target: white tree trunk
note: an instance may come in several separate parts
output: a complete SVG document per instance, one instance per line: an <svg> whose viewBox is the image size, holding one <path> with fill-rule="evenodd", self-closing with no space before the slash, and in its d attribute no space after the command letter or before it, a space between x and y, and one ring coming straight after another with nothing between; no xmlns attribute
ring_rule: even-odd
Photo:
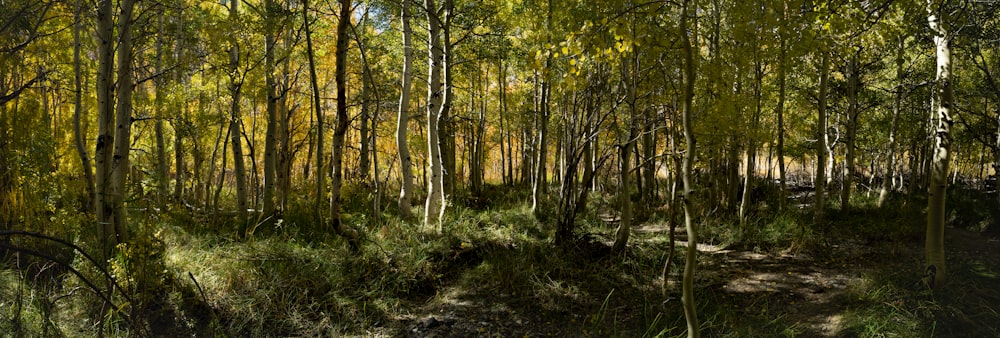
<svg viewBox="0 0 1000 338"><path fill-rule="evenodd" d="M116 130L111 182L111 190L114 201L113 220L114 231L117 237L117 242L123 242L126 237L126 216L124 206L127 176L129 172L129 157L131 145L132 101L133 82L132 75L132 62L133 58L132 49L132 15L135 5L134 0L125 0L120 3L119 25L118 68L118 83L116 107Z"/></svg>
<svg viewBox="0 0 1000 338"><path fill-rule="evenodd" d="M694 86L696 79L694 60L695 49L692 45L691 36L696 36L696 25L689 29L687 20L689 15L689 0L684 0L679 24L682 46L684 54L682 123L685 137L686 148L683 160L682 176L684 196L683 201L683 207L688 238L688 244L685 255L685 266L682 281L682 300L687 325L688 337L693 338L700 337L700 329L694 296L694 279L697 263L697 231L694 219L691 196L695 190L693 186L694 182L691 176L696 147L692 121ZM696 1L693 7L697 7Z"/></svg>
<svg viewBox="0 0 1000 338"><path fill-rule="evenodd" d="M935 142L931 160L925 250L926 260L924 281L932 288L942 285L946 277L944 246L945 200L951 153L951 142L950 129L953 122L950 112L953 101L953 90L951 81L951 53L949 32L940 22L941 5L932 0L928 0L928 21L931 31L935 33L934 40L936 47L937 70L936 75L936 106L932 105L931 118L937 122L934 137Z"/></svg>
<svg viewBox="0 0 1000 338"><path fill-rule="evenodd" d="M409 102L412 83L412 65L413 59L412 36L412 29L410 25L410 8L408 0L401 0L402 12L402 23L404 55L402 74L400 101L398 109L398 119L396 131L396 142L400 164L401 188L398 203L400 216L406 219L412 218L411 203L413 191L413 180L412 161L407 142L407 133L409 117Z"/></svg>
<svg viewBox="0 0 1000 338"><path fill-rule="evenodd" d="M901 110L904 73L903 72L905 36L899 38L899 45L897 50L896 69L897 84L894 95L892 118L889 132L888 155L886 161L886 169L881 186L878 202L878 207L882 207L887 199L895 173L896 151L895 153L896 143L896 133L899 115Z"/></svg>
<svg viewBox="0 0 1000 338"><path fill-rule="evenodd" d="M424 4L427 11L429 35L429 68L430 76L428 90L427 119L428 173L429 171L428 194L426 201L424 223L425 227L435 227L440 233L441 229L440 219L444 209L444 191L442 171L442 160L440 148L440 136L438 125L441 111L443 91L441 77L443 54L440 36L440 19L437 13L437 7L433 0L425 0Z"/></svg>

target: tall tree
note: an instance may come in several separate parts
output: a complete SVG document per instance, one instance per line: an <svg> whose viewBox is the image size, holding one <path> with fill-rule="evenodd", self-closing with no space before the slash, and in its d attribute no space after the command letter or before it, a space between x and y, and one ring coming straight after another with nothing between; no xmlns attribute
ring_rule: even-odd
<svg viewBox="0 0 1000 338"><path fill-rule="evenodd" d="M631 157L638 136L636 132L637 115L636 110L637 101L636 90L639 80L639 52L626 54L623 60L623 82L625 82L626 100L629 106L627 133L622 137L623 141L619 148L620 152L619 157L619 190L618 194L621 217L612 248L612 252L619 252L624 250L630 235L632 223L632 206L630 194L631 185L631 174L632 168Z"/></svg>
<svg viewBox="0 0 1000 338"><path fill-rule="evenodd" d="M117 41L113 38L115 7L110 0L98 1L97 35L99 40L98 53L98 78L97 82L99 126L97 143L95 152L97 159L96 182L96 201L99 244L101 248L99 258L103 261L111 257L115 246L125 240L124 189L128 171L132 115L132 26L133 22L132 15L135 4L133 0L124 0L120 5L118 28L119 35ZM117 86L115 79L115 62L114 57L115 41L118 49Z"/></svg>
<svg viewBox="0 0 1000 338"><path fill-rule="evenodd" d="M932 33L936 51L935 105L932 105L931 120L936 122L930 172L930 184L928 192L928 206L925 242L925 283L933 288L942 285L946 275L944 249L945 199L951 152L952 139L950 134L952 122L951 111L953 103L953 93L951 73L952 63L950 41L952 37L943 16L950 9L946 8L947 0L941 1L929 0L926 5L928 25Z"/></svg>
<svg viewBox="0 0 1000 338"><path fill-rule="evenodd" d="M346 226L342 221L340 212L341 200L341 189L343 177L343 147L346 134L350 125L347 109L347 68L348 46L349 40L346 32L351 23L351 0L341 0L336 33L337 40L336 49L336 61L335 80L337 87L336 119L331 148L332 155L331 164L333 171L331 182L330 210L329 211L333 229L340 235L346 238L352 250L357 250L359 246L357 233Z"/></svg>
<svg viewBox="0 0 1000 338"><path fill-rule="evenodd" d="M444 19L441 23L441 29L443 41L442 87L442 100L438 118L439 140L439 149L441 153L442 167L442 187L444 195L442 203L450 196L454 194L454 188L456 180L455 128L452 118L452 108L454 96L453 64L455 64L454 45L451 41L452 23L454 8L454 0L443 0L442 8Z"/></svg>
<svg viewBox="0 0 1000 338"><path fill-rule="evenodd" d="M322 223L323 217L323 210L325 190L324 151L324 117L320 92L320 88L318 83L315 62L315 58L311 35L311 21L308 14L309 8L308 0L303 0L302 7L303 24L306 41L306 48L312 93L312 107L314 108L316 121L316 136L315 140L316 154L316 171L321 174L316 175L316 189L314 205L314 215L316 223Z"/></svg>
<svg viewBox="0 0 1000 338"><path fill-rule="evenodd" d="M428 180L428 195L426 201L424 223L425 227L434 226L438 231L442 231L440 221L444 211L444 191L442 171L442 159L440 145L439 123L441 114L443 112L442 101L443 92L441 74L444 61L441 40L441 25L440 14L434 0L425 0L424 5L428 21L429 84L428 89L427 110Z"/></svg>
<svg viewBox="0 0 1000 338"><path fill-rule="evenodd" d="M154 115L154 129L156 149L156 202L157 206L161 208L165 207L168 191L168 179L169 163L167 162L166 147L164 132L164 121L166 117L163 111L163 107L165 103L166 91L166 77L162 75L164 71L163 61L164 57L164 48L165 38L164 29L166 18L165 7L161 6L157 14L157 24L159 33L156 34L155 47L155 71L162 74L154 79L155 96L155 100L153 104Z"/></svg>
<svg viewBox="0 0 1000 338"><path fill-rule="evenodd" d="M240 69L240 47L237 39L238 34L233 33L230 41L229 86L231 101L229 127L228 133L231 138L233 159L233 167L236 184L237 212L239 223L245 225L248 219L248 203L246 170L241 138L242 134L241 99L244 76ZM230 1L229 18L234 29L238 29L239 17L239 1Z"/></svg>
<svg viewBox="0 0 1000 338"><path fill-rule="evenodd" d="M82 46L81 35L83 28L83 13L84 7L82 1L78 0L75 8L74 15L73 35L74 41L73 61L74 69L74 115L73 119L74 133L74 139L77 152L80 158L85 180L87 195L87 200L84 204L84 210L93 211L96 197L95 179L91 159L86 148L85 140L81 122L84 113L83 100L83 87L82 83L83 75L81 53Z"/></svg>
<svg viewBox="0 0 1000 338"><path fill-rule="evenodd" d="M546 55L545 64L541 76L538 97L538 107L536 107L536 128L537 132L535 145L536 147L535 166L533 174L532 197L532 212L538 216L540 200L546 195L547 187L547 160L548 156L547 151L548 126L550 117L549 110L549 98L550 90L549 85L550 69L552 58L550 54ZM551 45L552 0L547 0L546 15L545 26L546 24L546 42Z"/></svg>
<svg viewBox="0 0 1000 338"><path fill-rule="evenodd" d="M278 96L277 91L275 49L279 15L280 10L274 0L265 0L263 12L264 17L265 63L266 108L267 122L265 133L264 168L263 188L262 217L266 219L275 212L275 201L274 197L277 171L278 131Z"/></svg>
<svg viewBox="0 0 1000 338"><path fill-rule="evenodd" d="M785 133L784 116L784 108L786 96L786 71L787 45L785 32L788 15L787 3L782 0L782 18L781 23L778 29L779 49L778 72L778 96L776 108L777 122L777 142L776 149L778 162L780 191L779 202L780 207L784 208L787 191L784 144Z"/></svg>
<svg viewBox="0 0 1000 338"><path fill-rule="evenodd" d="M693 125L693 105L694 87L696 79L694 60L695 49L692 45L691 36L697 36L696 23L689 28L688 24L689 16L694 16L689 12L691 7L697 7L697 1L691 6L690 0L684 0L682 3L679 27L683 52L683 66L682 121L684 133L686 150L684 154L682 174L683 188L683 205L685 224L689 243L685 253L685 266L682 281L682 301L687 325L688 337L693 338L700 337L700 329L694 297L694 278L697 261L697 230L693 220L694 214L692 207L692 195L694 191L692 175L692 168L696 149Z"/></svg>
<svg viewBox="0 0 1000 338"><path fill-rule="evenodd" d="M95 171L96 184L95 203L98 239L100 248L98 258L104 261L111 257L112 251L118 240L113 223L113 213L115 206L110 182L113 169L114 139L115 135L113 129L115 118L113 109L114 105L114 44L113 36L114 24L113 0L98 0L97 5L96 33L98 42L97 53L98 68L97 72L96 87L98 115L98 136L96 140L95 155L96 166Z"/></svg>
<svg viewBox="0 0 1000 338"><path fill-rule="evenodd" d="M398 117L396 129L396 143L400 164L401 186L398 201L399 212L402 217L408 219L413 217L411 209L411 201L413 193L413 180L412 163L407 140L407 133L409 117L409 103L413 72L412 68L413 58L411 15L409 0L401 0L401 17L403 48L403 63L399 105L398 110Z"/></svg>
<svg viewBox="0 0 1000 338"><path fill-rule="evenodd" d="M815 198L814 215L817 223L823 220L825 209L825 196L827 180L826 175L827 160L829 149L828 144L827 119L827 88L828 86L830 50L822 49L818 52L821 53L819 89L818 98L818 119L816 131L818 141L816 145L816 155Z"/></svg>
<svg viewBox="0 0 1000 338"><path fill-rule="evenodd" d="M846 126L845 151L845 161L843 171L843 177L841 193L841 211L847 211L850 207L850 198L853 188L853 184L855 161L855 146L857 134L857 121L860 110L858 104L858 100L860 81L859 59L861 50L857 49L851 55L848 62L846 78L848 82L847 87L848 105Z"/></svg>
<svg viewBox="0 0 1000 338"><path fill-rule="evenodd" d="M121 9L118 19L118 26L119 38L117 60L117 69L118 82L116 95L115 128L115 135L111 189L114 193L113 225L120 242L127 239L125 210L124 206L126 191L126 181L128 177L130 163L132 111L133 75L133 11L135 7L135 0L124 0L119 5Z"/></svg>
<svg viewBox="0 0 1000 338"><path fill-rule="evenodd" d="M905 40L905 36L899 36L895 62L896 68L896 86L893 92L893 100L892 115L889 133L888 154L886 160L886 169L881 186L878 201L878 206L882 207L887 199L893 178L895 174L896 150L897 127L902 104L903 90L903 82L905 74L903 72Z"/></svg>

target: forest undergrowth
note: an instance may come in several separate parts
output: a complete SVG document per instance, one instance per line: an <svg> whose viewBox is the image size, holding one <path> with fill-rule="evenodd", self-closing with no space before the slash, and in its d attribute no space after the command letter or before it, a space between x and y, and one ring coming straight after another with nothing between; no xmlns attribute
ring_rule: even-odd
<svg viewBox="0 0 1000 338"><path fill-rule="evenodd" d="M108 294L117 310L97 319L101 285L87 286L84 280L101 274L76 253L37 241L23 241L52 256L52 260L16 254L0 272L0 332L15 336L92 336L100 330L113 336L380 336L393 337L546 336L643 337L683 335L685 322L680 304L680 261L676 258L667 281L660 278L670 239L666 213L651 208L642 213L626 252L611 254L615 225L605 215L613 210L612 196L598 196L581 218L578 239L560 247L552 242L553 225L535 220L521 190L492 187L490 198L466 205L456 200L440 235L400 219L390 210L377 220L360 212L372 201L364 195L349 200L346 221L362 230L365 239L360 251L354 254L331 230L312 226L306 201L293 201L284 219L242 235L229 220L195 215L182 208L142 220L146 242L132 243L112 263L111 272L122 289ZM911 336L973 337L1000 336L1000 228L995 196L957 187L949 194L948 263L951 278L946 286L933 291L920 283L925 201L897 195L879 210L872 199L859 194L853 210L842 213L832 204L825 224L814 224L809 211L790 204L785 212L763 205L742 228L736 220L709 213L699 224L704 234L700 243L696 298L705 336L760 337L791 336ZM689 247L681 229L677 229L677 256ZM73 261L68 268L52 263Z"/></svg>

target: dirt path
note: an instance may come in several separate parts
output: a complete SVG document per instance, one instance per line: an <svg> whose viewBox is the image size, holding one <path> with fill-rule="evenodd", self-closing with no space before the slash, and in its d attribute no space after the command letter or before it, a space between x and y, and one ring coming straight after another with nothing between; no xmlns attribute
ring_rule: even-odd
<svg viewBox="0 0 1000 338"><path fill-rule="evenodd" d="M790 252L772 254L730 250L707 244L699 245L700 258L697 282L700 292L711 293L736 313L774 319L800 336L831 337L845 335L843 313L857 304L856 295L851 295L851 288L865 282L866 274L877 274L896 269L913 269L915 289L922 250L921 243L875 243L858 240L846 240L828 246L826 253ZM599 329L609 320L598 321L593 314L595 308L614 313L613 321L641 320L639 311L649 311L631 305L639 300L633 299L602 303L600 298L568 295L559 306L547 306L535 295L498 292L489 288L477 289L447 285L399 320L401 332L392 333L412 337L456 337L489 336L512 337L642 335L642 331L604 332ZM962 230L948 229L947 235L951 256L957 259L981 259L990 271L1000 271L1000 241ZM637 240L643 241L658 237L651 235L667 230L661 226L644 225L636 228ZM632 295L627 292L625 296L655 298L660 285L636 285ZM687 246L686 242L678 240L678 245Z"/></svg>

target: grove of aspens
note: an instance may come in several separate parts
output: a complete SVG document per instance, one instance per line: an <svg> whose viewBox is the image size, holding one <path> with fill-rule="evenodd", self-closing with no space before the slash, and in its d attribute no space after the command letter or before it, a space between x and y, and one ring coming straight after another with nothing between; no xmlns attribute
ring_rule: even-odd
<svg viewBox="0 0 1000 338"><path fill-rule="evenodd" d="M1000 337L1000 0L0 0L0 337Z"/></svg>

